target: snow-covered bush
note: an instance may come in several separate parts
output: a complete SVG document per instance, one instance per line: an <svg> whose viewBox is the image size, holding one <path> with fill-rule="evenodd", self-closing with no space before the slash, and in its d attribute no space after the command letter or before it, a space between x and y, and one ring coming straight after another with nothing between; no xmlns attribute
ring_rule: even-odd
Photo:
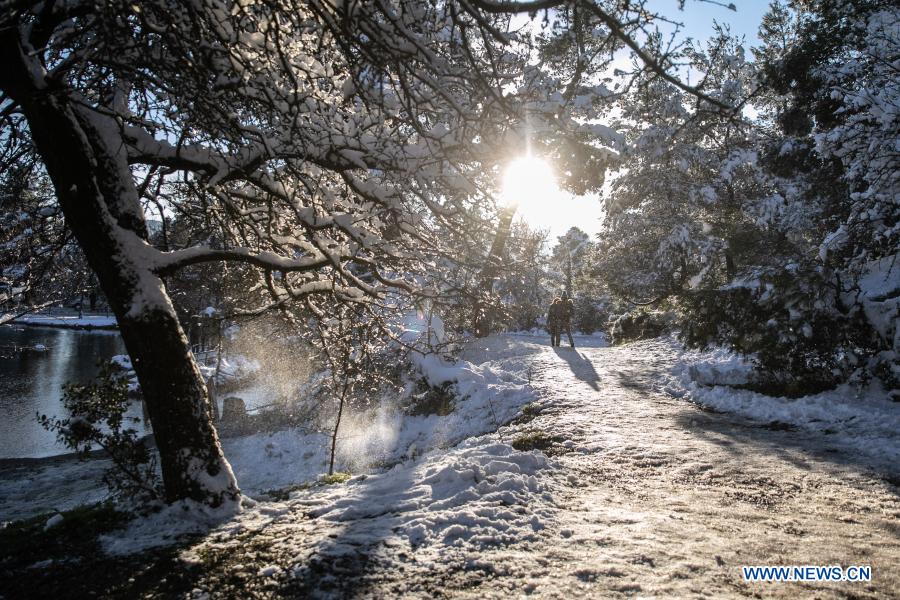
<svg viewBox="0 0 900 600"><path fill-rule="evenodd" d="M665 313L642 310L636 310L614 318L610 326L611 343L615 345L637 340L654 338L663 334L669 326L669 319Z"/></svg>
<svg viewBox="0 0 900 600"><path fill-rule="evenodd" d="M859 311L841 312L835 305L836 296L810 295L810 291L820 289L821 281L813 277L798 277L782 272L745 286L735 286L729 289L693 293L682 297L682 310L693 317L682 320L681 337L689 347L703 347L721 344L738 352L753 356L753 362L759 371L756 378L761 386L777 395L800 396L828 389L847 379L858 368L866 366L873 353L869 352L871 330L867 327Z"/></svg>
<svg viewBox="0 0 900 600"><path fill-rule="evenodd" d="M605 302L597 300L593 295L586 293L576 293L574 300L574 313L572 321L573 329L585 334L590 335L599 330L604 330L609 318L608 308Z"/></svg>
<svg viewBox="0 0 900 600"><path fill-rule="evenodd" d="M71 384L65 387L63 402L70 416L62 419L38 414L38 422L49 431L56 432L61 443L84 459L95 448L103 449L114 465L102 477L112 495L119 500L137 503L138 508L162 499L162 484L157 467L156 451L148 447L140 437L136 426L140 418L125 416L129 405L127 379L121 376L119 372L106 364L95 380L87 384Z"/></svg>

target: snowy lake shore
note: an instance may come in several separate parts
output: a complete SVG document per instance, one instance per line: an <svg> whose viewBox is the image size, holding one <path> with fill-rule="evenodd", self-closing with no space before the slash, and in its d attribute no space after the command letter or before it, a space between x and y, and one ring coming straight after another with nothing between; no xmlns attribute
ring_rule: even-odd
<svg viewBox="0 0 900 600"><path fill-rule="evenodd" d="M30 314L17 317L9 322L9 324L23 325L31 327L44 327L85 330L117 330L118 326L114 315L85 315L81 317L74 315L62 315Z"/></svg>
<svg viewBox="0 0 900 600"><path fill-rule="evenodd" d="M673 338L663 338L629 345L636 350L649 347L663 348L673 359L672 366L652 383L652 388L674 398L694 402L706 409L733 414L764 427L817 432L827 436L831 444L868 456L872 463L892 472L900 462L900 404L890 401L876 382L862 390L846 385L823 393L795 399L772 397L731 386L745 382L750 365L739 357L725 351L695 352L683 350ZM509 355L509 347L500 347L496 341L480 349L470 348L461 362L452 366L429 356L421 366L434 385L453 380L464 399L450 415L405 415L395 407L385 406L373 413L348 418L339 437L337 461L339 470L368 473L421 455L437 448L450 448L464 440L496 430L518 414L522 407L535 399L528 381L532 374L526 356ZM84 501L100 501L105 495L98 476L109 464L102 451L95 451L85 463L72 454L33 458L0 459L0 521L22 518L45 512L69 509ZM286 487L313 482L327 469L329 437L323 433L288 428L278 431L224 437L221 442L245 493L252 497ZM603 348L608 345L603 335L576 335L576 348ZM542 343L543 331L506 333L502 338ZM568 349L566 343L557 351L562 354ZM79 492L67 498L74 487Z"/></svg>

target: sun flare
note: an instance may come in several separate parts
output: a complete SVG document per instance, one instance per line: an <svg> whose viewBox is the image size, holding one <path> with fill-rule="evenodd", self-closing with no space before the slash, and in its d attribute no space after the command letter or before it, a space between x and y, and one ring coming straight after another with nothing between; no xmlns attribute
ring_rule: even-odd
<svg viewBox="0 0 900 600"><path fill-rule="evenodd" d="M559 207L560 192L553 172L549 164L542 159L531 155L527 155L516 159L508 165L504 173L502 193L504 201L509 205L517 205L517 215L533 226L541 227L554 220L554 213Z"/></svg>

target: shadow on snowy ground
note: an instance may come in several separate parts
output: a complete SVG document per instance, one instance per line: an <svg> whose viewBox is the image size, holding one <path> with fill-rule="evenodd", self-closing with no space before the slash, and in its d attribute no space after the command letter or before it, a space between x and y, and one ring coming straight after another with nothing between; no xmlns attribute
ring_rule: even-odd
<svg viewBox="0 0 900 600"><path fill-rule="evenodd" d="M900 495L900 466L881 459L878 447L873 447L871 453L866 453L843 442L839 437L826 433L806 431L779 423L746 422L726 414L693 407L675 418L676 422L697 437L715 445L736 457L767 455L783 460L806 472L821 468L821 462L868 471L874 476L891 484L890 489L895 494Z"/></svg>
<svg viewBox="0 0 900 600"><path fill-rule="evenodd" d="M395 501L404 497L404 491L412 488L417 483L412 480L415 470L411 468L400 469L399 477L391 477L391 492L378 485L360 485L361 493L345 499L341 508L343 525L341 529L320 540L315 546L308 560L295 571L292 578L280 589L280 593L300 597L323 596L354 597L363 595L372 584L369 575L390 563L394 558L389 551L394 530L404 524L408 518L402 506L397 506Z"/></svg>
<svg viewBox="0 0 900 600"><path fill-rule="evenodd" d="M178 556L188 542L124 557L109 557L102 552L95 539L96 531L90 526L69 523L61 534L54 529L51 536L44 534L41 527L23 532L29 535L28 543L0 550L0 598L29 598L80 599L99 596L104 598L173 597L185 597L204 574L200 568L187 568Z"/></svg>
<svg viewBox="0 0 900 600"><path fill-rule="evenodd" d="M577 379L581 380L595 390L599 390L599 382L600 378L596 369L590 360L583 354L578 352L576 348L554 347L554 353L567 362L570 369Z"/></svg>
<svg viewBox="0 0 900 600"><path fill-rule="evenodd" d="M507 346L515 346L521 353L521 346L508 343L512 340L524 341L541 346L550 346L550 338L549 333L543 332L539 333L527 332L510 332L493 339L505 340ZM608 347L609 344L604 334L599 332L591 335L577 333L573 335L576 348L597 348ZM567 337L563 337L564 347L568 347L568 341Z"/></svg>
<svg viewBox="0 0 900 600"><path fill-rule="evenodd" d="M614 380L609 383L614 387L620 386L627 389L645 393L654 393L660 390L661 373L670 367L652 356L645 356L637 355L631 360L626 362L618 361L613 368L605 368L605 374ZM632 345L618 347L623 351L627 351Z"/></svg>
<svg viewBox="0 0 900 600"><path fill-rule="evenodd" d="M646 370L618 369L610 373L615 379L617 384L625 388L632 389L636 391L648 393L655 392L658 388L659 377L657 373Z"/></svg>

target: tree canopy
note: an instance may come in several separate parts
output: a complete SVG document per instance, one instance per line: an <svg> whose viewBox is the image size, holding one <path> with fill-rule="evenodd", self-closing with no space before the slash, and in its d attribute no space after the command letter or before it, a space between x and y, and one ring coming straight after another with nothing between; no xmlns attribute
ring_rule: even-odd
<svg viewBox="0 0 900 600"><path fill-rule="evenodd" d="M597 117L641 79L664 79L708 107L724 106L709 90L684 85L673 73L670 53L653 27L657 15L642 2L608 1L460 2L237 0L107 2L9 0L0 9L0 46L7 63L0 77L0 111L5 165L24 153L35 157L51 183L66 226L59 233L76 239L116 315L139 379L157 440L168 500L191 498L216 505L236 502L238 489L210 423L206 391L167 292L166 279L182 269L206 263L237 265L242 287L238 311L250 315L298 301L312 318L325 318L331 302L383 304L430 287L422 284L448 273L448 265L479 264L487 249L477 245L492 229L498 165L529 142L556 161L568 190L583 191L599 188L622 140ZM185 234L158 244L148 236L147 216L177 219ZM613 83L613 61L623 48L635 55L635 71ZM519 31L512 17L529 13L542 24L538 36ZM34 271L26 260L11 274L23 290L33 284Z"/></svg>

